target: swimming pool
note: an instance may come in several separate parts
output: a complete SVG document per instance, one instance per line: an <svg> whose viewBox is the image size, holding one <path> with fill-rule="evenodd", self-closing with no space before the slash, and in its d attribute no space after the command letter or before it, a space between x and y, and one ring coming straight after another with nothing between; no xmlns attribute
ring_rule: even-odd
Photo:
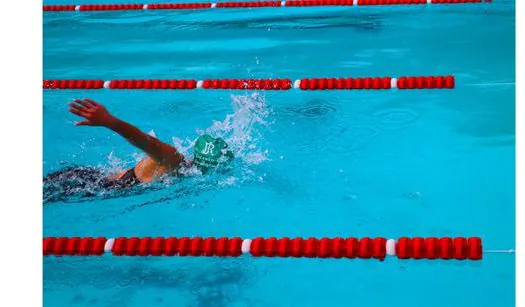
<svg viewBox="0 0 525 307"><path fill-rule="evenodd" d="M101 128L73 127L74 117L67 113L67 102L73 98L90 97L105 104L111 112L191 154L189 143L203 130L225 136L237 153L233 173L221 176L199 176L124 195L106 195L49 202L44 205L44 236L210 236L247 237L482 236L487 249L514 248L514 2L496 1L490 5L283 8L193 11L54 13L44 14L44 79L164 79L281 78L404 75L455 75L457 88L450 90L395 91L174 91L44 91L44 174L74 164L111 168L132 165L140 153L117 136ZM48 306L484 306L514 306L514 254L486 254L482 262L371 260L268 258L126 258L122 257L72 258L44 258L44 303Z"/></svg>

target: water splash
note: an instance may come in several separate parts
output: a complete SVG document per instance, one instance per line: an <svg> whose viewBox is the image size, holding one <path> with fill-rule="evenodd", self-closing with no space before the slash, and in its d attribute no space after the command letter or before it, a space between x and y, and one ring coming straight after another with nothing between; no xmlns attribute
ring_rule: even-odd
<svg viewBox="0 0 525 307"><path fill-rule="evenodd" d="M208 134L214 137L221 137L227 142L230 149L235 154L234 167L227 171L227 178L223 172L216 175L207 176L206 181L212 181L220 187L232 186L252 180L259 181L260 175L252 169L253 167L260 164L265 161L269 160L268 154L268 150L262 146L264 141L261 132L261 128L267 128L270 124L268 118L270 111L266 104L264 95L257 93L242 95L231 95L231 99L232 113L226 115L223 120L217 120L213 121L212 125L204 129L197 129L198 136L191 138L181 139L173 137L173 143L181 153L191 160L193 153L192 149L197 138L201 135ZM201 174L196 168L183 169L182 174L191 176Z"/></svg>
<svg viewBox="0 0 525 307"><path fill-rule="evenodd" d="M101 166L102 169L104 169L109 172L118 172L124 169L125 168L127 163L123 160L119 158L115 155L114 151L112 151L108 154L107 158L109 165L109 167Z"/></svg>
<svg viewBox="0 0 525 307"><path fill-rule="evenodd" d="M252 164L257 164L267 159L267 151L258 149L257 143L261 137L259 128L268 126L267 118L270 113L265 103L265 98L256 92L250 95L231 95L232 102L233 114L228 114L223 121L215 121L211 127L207 128L204 132L225 139L233 150L236 156Z"/></svg>
<svg viewBox="0 0 525 307"><path fill-rule="evenodd" d="M260 128L269 126L267 119L270 112L266 105L264 96L257 93L248 95L231 95L233 113L228 115L221 121L217 120L213 122L211 126L205 129L199 129L196 131L198 135L208 134L214 137L221 137L226 141L238 160L240 159L245 164L253 165L268 160L268 149L260 149L259 142L262 140ZM194 138L182 140L178 138L173 138L174 145L186 156L190 157L192 154L191 150L198 136Z"/></svg>

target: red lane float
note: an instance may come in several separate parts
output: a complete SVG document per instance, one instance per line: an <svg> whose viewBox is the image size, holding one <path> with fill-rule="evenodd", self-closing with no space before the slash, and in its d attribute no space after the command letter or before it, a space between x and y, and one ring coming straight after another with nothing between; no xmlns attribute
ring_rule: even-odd
<svg viewBox="0 0 525 307"><path fill-rule="evenodd" d="M491 0L305 0L293 0L289 1L251 1L219 2L188 3L158 4L102 4L80 5L43 5L43 11L65 12L66 11L104 11L127 10L160 10L197 9L222 8L252 8L275 7L292 7L315 6L369 6L398 5L450 4L467 4L474 3L491 2Z"/></svg>
<svg viewBox="0 0 525 307"><path fill-rule="evenodd" d="M43 80L43 88L46 89L99 89L104 88L104 80Z"/></svg>
<svg viewBox="0 0 525 307"><path fill-rule="evenodd" d="M188 9L198 9L211 8L212 3L176 3L172 4L153 4L143 5L143 9L158 10L170 10L181 9L179 10Z"/></svg>
<svg viewBox="0 0 525 307"><path fill-rule="evenodd" d="M93 5L80 5L78 8L79 11L105 11L124 10L142 10L144 5L140 4L95 4Z"/></svg>
<svg viewBox="0 0 525 307"><path fill-rule="evenodd" d="M243 8L248 7L252 8L263 7L280 7L281 5L281 1L264 1L262 2L218 2L215 7L220 8Z"/></svg>
<svg viewBox="0 0 525 307"><path fill-rule="evenodd" d="M56 12L71 11L75 11L77 6L73 5L44 5L43 7L43 11L52 11Z"/></svg>
<svg viewBox="0 0 525 307"><path fill-rule="evenodd" d="M216 89L245 90L289 90L293 89L308 90L384 90L397 88L401 90L410 89L451 89L455 87L455 76L417 76L415 77L401 77L397 78L389 77L337 78L305 78L293 81L289 79L207 79L198 81L193 79L181 80L170 79L154 80L147 79L123 80L43 80L43 89L95 89L134 90L138 89L175 90L205 89L210 90Z"/></svg>
<svg viewBox="0 0 525 307"><path fill-rule="evenodd" d="M369 259L377 259L382 260L388 256L395 256L399 259L430 259L481 260L483 255L482 240L478 237L461 237L423 238L419 237L411 238L402 237L397 240L379 237L375 238L307 238L266 238L242 239L238 237L232 238L172 237L142 238L134 237L128 238L122 237L111 239L103 237L94 238L90 237L45 237L43 241L43 256L100 256L106 253L110 253L115 256L171 256L238 257L244 254L248 254L254 257L285 257Z"/></svg>

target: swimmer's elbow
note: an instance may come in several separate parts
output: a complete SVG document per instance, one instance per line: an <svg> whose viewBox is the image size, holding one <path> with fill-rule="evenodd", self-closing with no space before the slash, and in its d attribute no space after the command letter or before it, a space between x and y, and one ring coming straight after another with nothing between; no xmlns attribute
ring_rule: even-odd
<svg viewBox="0 0 525 307"><path fill-rule="evenodd" d="M157 146L153 146L148 149L147 154L154 160L158 163L167 166L172 167L176 167L183 161L184 157L183 155L179 153L175 147L162 143Z"/></svg>
<svg viewBox="0 0 525 307"><path fill-rule="evenodd" d="M161 163L170 167L177 167L183 162L184 158L185 157L181 154L177 152L174 153L172 152L168 154L163 156L162 160L161 158Z"/></svg>

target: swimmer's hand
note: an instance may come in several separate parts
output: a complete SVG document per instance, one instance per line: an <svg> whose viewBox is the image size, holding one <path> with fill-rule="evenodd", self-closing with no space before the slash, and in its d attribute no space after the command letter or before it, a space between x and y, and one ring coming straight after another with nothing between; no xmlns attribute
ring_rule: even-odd
<svg viewBox="0 0 525 307"><path fill-rule="evenodd" d="M75 99L70 105L69 112L70 112L85 119L74 124L77 126L99 126L108 127L112 125L117 119L109 113L109 111L102 105L90 99Z"/></svg>
<svg viewBox="0 0 525 307"><path fill-rule="evenodd" d="M75 124L78 126L103 126L117 133L123 137L133 145L143 151L156 161L168 167L177 167L185 159L177 150L176 148L168 144L162 142L156 138L141 131L136 127L113 116L109 112L104 106L90 99L75 99L70 105L69 111L85 119Z"/></svg>

